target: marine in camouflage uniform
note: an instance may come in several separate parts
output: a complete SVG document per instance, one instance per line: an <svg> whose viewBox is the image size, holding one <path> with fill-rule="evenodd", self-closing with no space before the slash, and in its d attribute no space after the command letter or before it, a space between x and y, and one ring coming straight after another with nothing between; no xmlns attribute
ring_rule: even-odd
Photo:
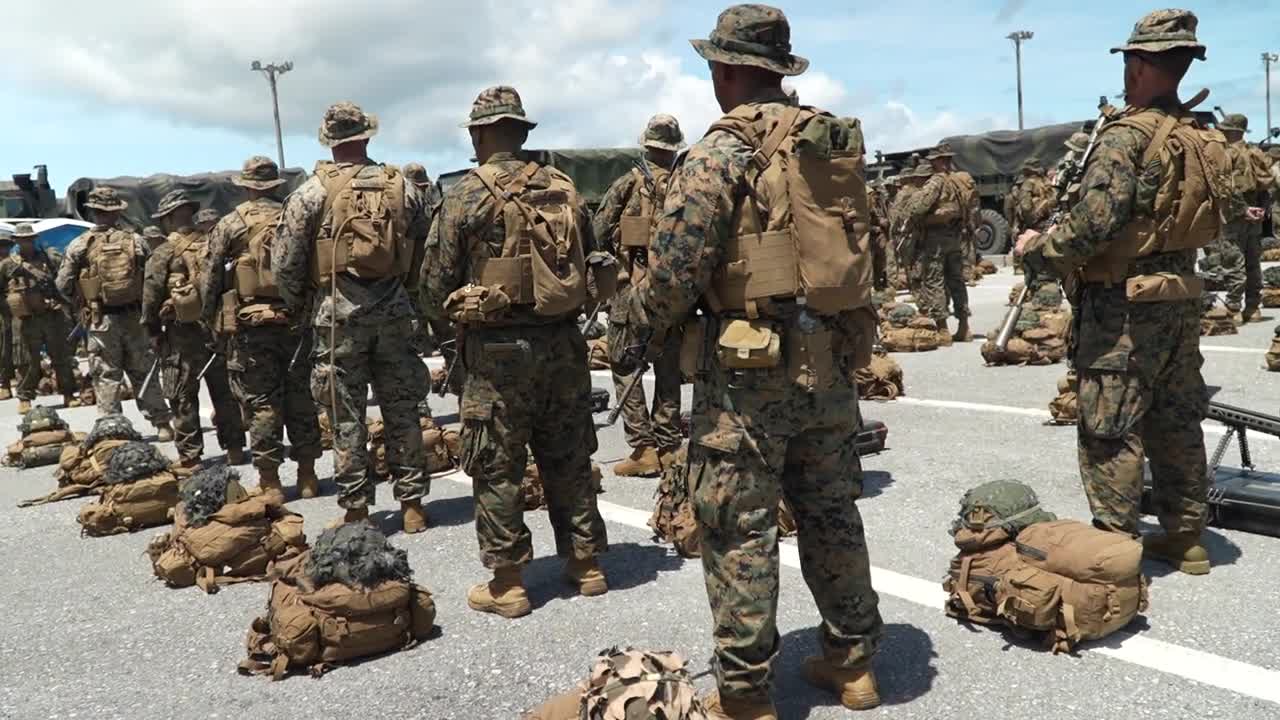
<svg viewBox="0 0 1280 720"><path fill-rule="evenodd" d="M889 207L890 236L897 265L905 274L909 284L913 288L917 287L921 269L917 261L917 252L921 235L919 224L913 221L907 212L911 200L920 190L933 173L926 163L921 162L913 166L905 168L897 177L900 182L899 189Z"/></svg>
<svg viewBox="0 0 1280 720"><path fill-rule="evenodd" d="M321 283L314 281L312 266L318 242L331 236L332 211L325 205L328 193L321 174L354 174L352 182L380 180L386 176L383 166L367 158L367 142L378 130L377 119L350 102L341 102L327 109L319 134L321 144L332 149L334 163L320 162L314 175L287 198L272 252L277 285L292 317L301 318L312 307L313 346L312 397L324 408L334 432L335 475L340 491L338 501L348 522L366 519L376 496L370 468L365 410L370 385L378 401L385 426L387 460L395 498L400 501L406 532L420 532L427 527L421 500L430 492L417 407L429 390L426 369L408 339L418 332L416 313L402 275L363 279L349 272L337 272ZM412 182L395 172L403 185L403 207L390 210L405 222L394 229L411 245L417 245L428 230L427 209Z"/></svg>
<svg viewBox="0 0 1280 720"><path fill-rule="evenodd" d="M779 594L778 499L784 496L796 519L802 572L819 610L822 657L806 661L806 678L815 685L838 692L847 708L869 708L879 703L870 662L883 632L858 505L862 476L855 444L857 392L847 343L861 342L875 323L870 306L834 315L819 315L790 300L760 300L760 311L779 332L784 355L777 367L747 370L726 368L718 353L708 353L695 383L689 461L694 510L702 530L702 561L714 626L714 670L720 692L707 700L710 718L777 717L768 695L781 642L776 621ZM724 272L744 196L756 149L737 133L713 127L677 167L651 247L650 272L624 299L639 337L647 326L656 338L682 325L700 301L715 306L725 298L708 299ZM809 62L791 53L789 24L781 10L763 5L736 5L721 13L709 39L691 41L710 66L713 85L727 122L737 122L738 111L758 118L751 132L769 134L796 109L781 87L781 77L802 74ZM836 146L840 121L801 107L806 129L820 128L831 150L853 148ZM715 314L717 326L743 316L743 310ZM807 346L815 354L810 362L791 357ZM814 378L815 388L797 378ZM787 371L805 367L800 377Z"/></svg>
<svg viewBox="0 0 1280 720"><path fill-rule="evenodd" d="M1010 222L1012 236L1016 237L1024 231L1030 229L1041 233L1048 229L1050 219L1057 207L1057 198L1052 187L1044 176L1038 162L1029 158L1022 166L1022 175L1006 195L1005 204L1005 216ZM1032 295L1050 279L1043 277L1035 277L1032 281L1028 296ZM1021 267L1021 257L1014 256L1015 266Z"/></svg>
<svg viewBox="0 0 1280 720"><path fill-rule="evenodd" d="M1228 150L1232 163L1232 178L1237 192L1242 196L1243 202L1229 209L1227 223L1224 227L1218 251L1227 281L1226 305L1234 312L1239 311L1242 297L1245 301L1241 316L1246 322L1262 320L1260 312L1262 281L1261 258L1261 241L1265 209L1270 201L1268 190L1269 182L1263 162L1255 158L1257 151L1246 143L1243 136L1248 132L1248 118L1241 114L1228 114L1218 126L1228 139Z"/></svg>
<svg viewBox="0 0 1280 720"><path fill-rule="evenodd" d="M217 211L212 208L204 208L195 213L194 219L195 229L199 232L205 234L210 233L217 224L221 218Z"/></svg>
<svg viewBox="0 0 1280 720"><path fill-rule="evenodd" d="M148 226L143 230L142 237L149 250L153 252L168 239L165 233L157 226Z"/></svg>
<svg viewBox="0 0 1280 720"><path fill-rule="evenodd" d="M874 261L874 281L876 290L891 289L898 273L898 269L891 237L889 182L887 181L877 186L868 187L868 202L872 217L870 223L872 230L872 249Z"/></svg>
<svg viewBox="0 0 1280 720"><path fill-rule="evenodd" d="M447 367L451 366L455 356L452 343L444 344L456 337L456 331L447 323L433 323L428 321L423 323L418 340L420 344L419 350L425 357L431 350L433 344L439 349ZM430 178L424 166L419 163L409 163L404 166L404 175L410 180L421 195L430 220L439 208L442 200L440 192L436 185ZM427 317L422 309L417 280L420 276L425 250L425 236L415 247L407 288L418 310L419 317ZM430 417L429 394L421 401L419 409L423 416Z"/></svg>
<svg viewBox="0 0 1280 720"><path fill-rule="evenodd" d="M660 215L677 152L684 147L684 136L675 117L660 113L650 119L641 138L649 177L636 168L620 177L608 189L593 220L593 234L604 247L624 263L619 287L638 282L648 270L648 243L654 219ZM625 390L643 366L629 365L622 358L626 319L624 313L611 309L607 339L616 396L621 404L626 438L633 451L630 457L616 464L613 471L620 476L653 477L662 471L664 462L684 441L679 425L681 378L679 363L680 336L672 333L653 365L655 384L652 410L647 403L643 381L622 401ZM649 218L642 232L635 218Z"/></svg>
<svg viewBox="0 0 1280 720"><path fill-rule="evenodd" d="M475 521L482 562L494 573L493 581L472 587L467 600L472 609L516 618L531 611L520 572L533 558L531 532L523 520L522 480L530 449L542 478L558 555L567 559L566 578L585 595L607 592L607 582L595 559L607 549L606 528L598 509L590 463L597 441L590 410L590 383L585 341L572 316L539 317L528 305L514 305L490 321L465 325L461 351L466 371L460 410L462 422L462 467L472 479L476 504ZM479 286L480 270L474 259L502 255L507 231L503 208L474 169L449 189L433 224L420 282L425 311L443 321L446 301ZM570 180L555 170L523 161L517 155L534 124L526 116L519 93L509 86L497 86L482 91L473 105L467 126L481 167L496 172L500 178L525 177L531 193ZM585 253L595 249L585 203L578 204L576 221Z"/></svg>
<svg viewBox="0 0 1280 720"><path fill-rule="evenodd" d="M244 433L240 413L232 395L223 357L214 357L212 334L200 323L197 281L202 270L200 257L207 247L207 238L192 225L198 203L180 189L164 195L153 217L171 232L167 239L148 257L142 292L142 318L153 352L160 356L172 381L166 388L174 415L175 442L181 464L190 467L198 465L204 449L199 400L200 372L208 365L204 377L217 419L215 428L219 445L226 450L229 464L243 464ZM195 294L195 318L180 321L175 313L175 292L185 290Z"/></svg>
<svg viewBox="0 0 1280 720"><path fill-rule="evenodd" d="M78 385L73 369L73 357L66 339L70 330L63 309L64 300L55 287L56 265L46 252L36 248L37 234L29 223L19 223L13 236L17 243L17 250L0 262L0 293L4 293L4 301L0 306L0 313L11 325L14 342L14 353L21 368L17 390L20 414L27 412L36 396L38 383L41 377L41 347L48 352L59 388L68 407L78 405L74 395Z"/></svg>
<svg viewBox="0 0 1280 720"><path fill-rule="evenodd" d="M11 385L15 374L15 370L13 357L14 341L12 330L12 322L7 314L0 314L0 400L10 400L13 396ZM9 257L14 244L11 233L6 230L0 230L0 260Z"/></svg>
<svg viewBox="0 0 1280 720"><path fill-rule="evenodd" d="M1155 208L1157 175L1148 177L1143 160L1154 135L1126 122L1163 123L1170 116L1193 122L1177 97L1177 83L1193 58L1204 59L1204 46L1196 42L1196 15L1182 9L1152 12L1137 23L1128 43L1112 52L1124 52L1126 93L1132 105L1101 130L1084 172L1081 196L1066 218L1046 234L1024 233L1017 244L1029 269L1081 277L1073 365L1079 375L1079 463L1084 486L1098 527L1137 536L1145 455L1152 473L1158 516L1165 533L1146 537L1146 552L1194 574L1209 572L1209 561L1198 541L1206 520L1206 458L1201 425L1209 399L1201 373L1199 293L1193 290L1156 301L1130 302L1125 282L1111 281L1114 264L1105 254L1112 249L1124 253L1120 242ZM1132 259L1122 272L1128 278L1166 272L1195 287L1195 249L1153 253ZM1228 169L1210 165L1210 179L1229 192ZM1195 131L1203 138L1225 139L1214 131Z"/></svg>
<svg viewBox="0 0 1280 720"><path fill-rule="evenodd" d="M311 333L302 331L298 316L291 316L282 298L235 295L235 308L223 308L224 293L234 288L234 266L248 250L250 228L245 215L266 216L264 222L277 223L283 206L272 196L284 182L274 161L258 155L245 161L241 174L231 182L246 189L248 201L221 219L209 235L206 267L200 276L203 317L208 325L216 328L220 310L235 312L235 328L220 327L227 345L227 367L231 388L247 421L252 459L259 476L259 486L272 491L281 488L278 469L285 459L284 433L287 428L290 443L289 458L296 462L299 494L306 499L319 494L314 462L322 455L321 436L316 406L311 394Z"/></svg>
<svg viewBox="0 0 1280 720"><path fill-rule="evenodd" d="M934 320L940 331L947 331L948 299L958 320L957 330L951 337L958 341L970 341L968 297L966 279L972 253L967 250L976 221L977 207L976 197L962 190L967 182L949 165L954 154L948 145L941 145L927 156L935 173L905 207L905 214L920 227L921 236L915 256L920 268L912 290L922 313Z"/></svg>
<svg viewBox="0 0 1280 720"><path fill-rule="evenodd" d="M131 235L135 249L138 278L142 276L149 251L143 240L126 228L118 225L121 212L128 206L111 187L99 187L91 191L85 205L94 212L95 227L71 241L58 271L57 288L64 298L75 298L89 333L90 364L99 415L120 414L122 387L126 373L136 395L141 388L153 361L140 316L140 301L106 307L98 298L83 298L79 284L81 275L94 270L91 266L91 245L118 233ZM143 415L158 428L160 442L172 441L171 412L164 400L158 380L154 379L136 401Z"/></svg>

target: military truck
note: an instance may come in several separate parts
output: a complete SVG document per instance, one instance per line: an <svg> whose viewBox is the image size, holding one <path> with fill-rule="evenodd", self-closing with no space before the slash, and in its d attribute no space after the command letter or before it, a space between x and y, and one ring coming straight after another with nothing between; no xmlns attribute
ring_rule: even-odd
<svg viewBox="0 0 1280 720"><path fill-rule="evenodd" d="M557 168L569 176L592 211L597 209L608 189L615 180L631 170L642 155L641 148L599 148L595 149L576 149L526 150L522 155L527 159ZM464 169L441 174L437 180L442 193L463 177L469 170Z"/></svg>
<svg viewBox="0 0 1280 720"><path fill-rule="evenodd" d="M113 187L130 206L124 211L124 221L138 230L155 223L150 217L165 194L181 186L204 208L212 208L222 214L228 213L246 197L243 190L230 181L239 175L239 170L182 176L165 174L156 174L143 178L126 176L107 179L79 178L71 184L66 193L65 210L68 217L91 221L90 213L84 204L94 187ZM299 168L288 168L281 173L286 183L280 193L281 197L295 189L306 179L306 172Z"/></svg>
<svg viewBox="0 0 1280 720"><path fill-rule="evenodd" d="M1009 222L1003 217L1004 197L1020 174L1021 167L1026 160L1036 160L1047 172L1067 153L1063 143L1074 133L1091 127L1093 121L1056 124L1019 131L1003 130L974 135L944 137L939 143L949 143L956 154L953 161L956 167L972 175L976 181L981 203L981 224L976 234L975 243L980 254L1000 254L1008 251L1011 243ZM882 180L897 174L908 164L913 155L926 156L932 147L890 153L876 152L876 162L868 166L868 179Z"/></svg>
<svg viewBox="0 0 1280 720"><path fill-rule="evenodd" d="M48 181L47 166L38 165L33 168L35 177L28 173L11 175L12 181L0 181L0 218L21 218L28 219L53 218L59 216L55 192Z"/></svg>

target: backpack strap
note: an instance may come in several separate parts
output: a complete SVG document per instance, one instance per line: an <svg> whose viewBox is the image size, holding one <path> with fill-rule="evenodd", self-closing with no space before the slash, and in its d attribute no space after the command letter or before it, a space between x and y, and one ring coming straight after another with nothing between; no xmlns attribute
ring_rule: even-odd
<svg viewBox="0 0 1280 720"><path fill-rule="evenodd" d="M326 170L323 174L317 173L320 182L326 191L326 196L322 207L321 222L328 217L338 194L350 184L355 178L367 165L357 165L352 168L344 170L335 167L331 170Z"/></svg>

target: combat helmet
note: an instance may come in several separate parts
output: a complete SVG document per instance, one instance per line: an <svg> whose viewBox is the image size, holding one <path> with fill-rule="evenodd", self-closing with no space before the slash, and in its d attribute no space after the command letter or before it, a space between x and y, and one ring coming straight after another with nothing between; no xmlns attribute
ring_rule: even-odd
<svg viewBox="0 0 1280 720"><path fill-rule="evenodd" d="M92 449L99 441L108 440L142 441L142 437L137 431L130 420L122 414L107 414L98 418L84 440L82 447L86 449Z"/></svg>
<svg viewBox="0 0 1280 720"><path fill-rule="evenodd" d="M130 441L116 449L112 455L103 474L104 481L108 484L119 484L133 482L150 477L167 469L170 463L153 444L140 441Z"/></svg>
<svg viewBox="0 0 1280 720"><path fill-rule="evenodd" d="M889 313L889 322L896 327L906 327L918 314L916 308L908 304L902 304L893 308Z"/></svg>
<svg viewBox="0 0 1280 720"><path fill-rule="evenodd" d="M32 433L56 430L68 430L67 424L52 407L42 406L37 406L24 415L17 428L24 437Z"/></svg>
<svg viewBox="0 0 1280 720"><path fill-rule="evenodd" d="M676 653L643 651L630 648L613 648L599 654L582 697L581 716L587 720L705 720L707 716L697 697L683 658Z"/></svg>
<svg viewBox="0 0 1280 720"><path fill-rule="evenodd" d="M370 588L387 581L409 582L412 575L406 551L391 545L383 533L368 522L352 522L328 529L321 533L309 554L304 571L316 588L335 582L354 588Z"/></svg>
<svg viewBox="0 0 1280 720"><path fill-rule="evenodd" d="M1040 314L1036 309L1026 307L1020 315L1015 327L1016 332L1021 333L1039 326Z"/></svg>
<svg viewBox="0 0 1280 720"><path fill-rule="evenodd" d="M998 480L985 483L967 491L961 499L958 517L953 523L950 531L953 536L962 529L978 532L997 529L1004 530L1010 537L1015 536L1022 529L1034 523L1056 520L1056 516L1042 509L1036 494L1030 486L1020 482L1009 480Z"/></svg>
<svg viewBox="0 0 1280 720"><path fill-rule="evenodd" d="M216 465L198 471L182 483L179 492L184 514L190 525L197 527L206 525L211 517L226 505L235 503L247 497L247 493L239 482L239 473L225 465Z"/></svg>

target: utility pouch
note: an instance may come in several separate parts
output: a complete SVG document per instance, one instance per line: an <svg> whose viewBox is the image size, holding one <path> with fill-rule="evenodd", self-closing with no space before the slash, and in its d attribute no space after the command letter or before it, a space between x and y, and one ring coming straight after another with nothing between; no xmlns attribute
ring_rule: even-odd
<svg viewBox="0 0 1280 720"><path fill-rule="evenodd" d="M717 349L720 367L731 369L764 369L777 367L781 359L781 339L768 321L735 319L727 322L720 331L717 341Z"/></svg>
<svg viewBox="0 0 1280 720"><path fill-rule="evenodd" d="M6 295L6 302L11 316L16 319L23 319L29 317L32 313L27 302L25 292L17 291L19 292L11 292Z"/></svg>
<svg viewBox="0 0 1280 720"><path fill-rule="evenodd" d="M831 330L821 330L811 333L805 333L796 328L789 328L787 334L788 374L793 383L806 388L819 390L831 388L836 378L835 351L833 345L834 336Z"/></svg>
<svg viewBox="0 0 1280 720"><path fill-rule="evenodd" d="M219 311L215 319L215 332L222 334L232 334L238 330L239 295L237 290L232 289L222 293Z"/></svg>
<svg viewBox="0 0 1280 720"><path fill-rule="evenodd" d="M81 294L85 302L95 301L101 299L102 286L101 279L98 275L82 274L79 278L78 282Z"/></svg>
<svg viewBox="0 0 1280 720"><path fill-rule="evenodd" d="M198 289L189 282L169 289L176 321L180 323L194 323L201 319L202 309Z"/></svg>
<svg viewBox="0 0 1280 720"><path fill-rule="evenodd" d="M648 247L652 223L652 216L644 215L629 216L625 215L620 218L619 228L621 237L621 246L626 247Z"/></svg>
<svg viewBox="0 0 1280 720"><path fill-rule="evenodd" d="M498 319L511 305L511 299L500 287L487 287L479 285L468 285L453 292L445 301L445 310L452 321L467 324L479 324L490 323Z"/></svg>
<svg viewBox="0 0 1280 720"><path fill-rule="evenodd" d="M1131 277L1126 280L1126 295L1128 300L1135 303L1156 302L1165 302L1198 299L1203 295L1204 282L1200 277L1179 275L1172 273L1159 273L1150 275L1142 275Z"/></svg>
<svg viewBox="0 0 1280 720"><path fill-rule="evenodd" d="M706 337L708 326L708 318L704 316L694 316L685 322L679 352L679 365L683 382L694 382L697 377L705 368Z"/></svg>

